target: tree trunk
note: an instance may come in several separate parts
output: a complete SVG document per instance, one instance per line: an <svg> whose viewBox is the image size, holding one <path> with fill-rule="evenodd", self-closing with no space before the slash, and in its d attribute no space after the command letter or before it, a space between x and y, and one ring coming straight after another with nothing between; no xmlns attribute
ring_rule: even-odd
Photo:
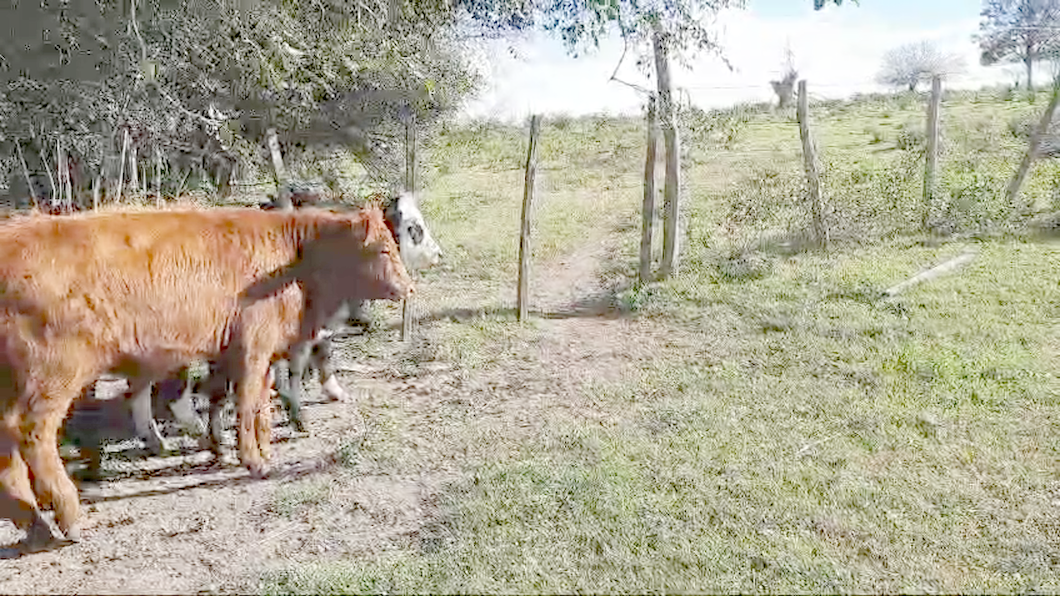
<svg viewBox="0 0 1060 596"><path fill-rule="evenodd" d="M119 202L123 201L125 181L124 175L128 149L129 145L129 135L128 128L125 128L123 134L123 139L119 164L119 172L115 197L115 201Z"/></svg>
<svg viewBox="0 0 1060 596"><path fill-rule="evenodd" d="M156 146L154 150L155 156L155 178L156 200L156 205L161 205L163 199L162 190L162 182L163 174L162 176L163 162L161 149Z"/></svg>
<svg viewBox="0 0 1060 596"><path fill-rule="evenodd" d="M641 283L648 283L651 277L652 269L653 236L655 220L655 180L657 140L658 136L657 125L655 96L651 94L648 98L647 113L647 143L644 176L644 191L642 211L642 235L640 251L639 276Z"/></svg>
<svg viewBox="0 0 1060 596"><path fill-rule="evenodd" d="M137 151L135 145L130 145L128 157L129 161L130 183L133 190L133 196L135 197L140 194L141 189L139 182L139 177Z"/></svg>
<svg viewBox="0 0 1060 596"><path fill-rule="evenodd" d="M1034 160L1037 156L1038 150L1042 137L1047 133L1053 118L1054 113L1060 100L1060 80L1054 82L1052 96L1050 101L1042 115L1037 127L1031 131L1027 149L1023 158L1006 191L1006 200L1009 207L1015 211L1027 206L1019 205L1016 201L1023 182Z"/></svg>
<svg viewBox="0 0 1060 596"><path fill-rule="evenodd" d="M1033 81L1033 59L1031 53L1032 49L1028 46L1027 50L1027 54L1024 61L1025 63L1027 74L1027 86L1028 90L1032 95L1034 90Z"/></svg>
<svg viewBox="0 0 1060 596"><path fill-rule="evenodd" d="M654 34L654 51L656 67L660 121L666 154L664 188L663 238L663 254L659 270L659 278L664 279L677 272L680 256L681 225L680 186L680 145L675 119L669 66L668 51L661 26L656 24Z"/></svg>
<svg viewBox="0 0 1060 596"><path fill-rule="evenodd" d="M38 198L31 178L29 174L28 167L21 148L21 141L20 139L16 141L16 148L24 176L30 196L35 206L39 209L40 207L40 202Z"/></svg>

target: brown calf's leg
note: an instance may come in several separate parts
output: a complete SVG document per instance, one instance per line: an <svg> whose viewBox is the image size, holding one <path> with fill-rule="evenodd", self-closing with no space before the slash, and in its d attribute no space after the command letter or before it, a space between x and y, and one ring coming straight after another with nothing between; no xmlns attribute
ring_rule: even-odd
<svg viewBox="0 0 1060 596"><path fill-rule="evenodd" d="M0 426L0 518L10 519L18 529L25 531L26 535L19 547L25 552L38 552L55 547L57 541L47 521L43 518L31 486L27 467L19 451L17 415L9 414Z"/></svg>
<svg viewBox="0 0 1060 596"><path fill-rule="evenodd" d="M268 358L248 358L242 368L241 374L237 375L236 389L237 407L237 440L240 460L254 478L264 478L267 474L266 466L271 440L271 401L268 397L267 381L270 363Z"/></svg>
<svg viewBox="0 0 1060 596"><path fill-rule="evenodd" d="M74 398L80 394L83 388L95 375L89 375L80 367L86 359L71 357L68 362L74 366L54 371L42 379L35 394L23 396L22 406L20 450L23 458L28 466L34 492L40 507L51 505L55 512L55 523L68 540L76 542L80 539L78 520L80 511L77 488L67 473L58 449L58 432Z"/></svg>
<svg viewBox="0 0 1060 596"><path fill-rule="evenodd" d="M78 524L79 510L78 491L68 475L57 448L57 433L73 396L58 395L50 396L45 395L38 398L38 402L27 411L22 426L21 453L29 467L33 482L33 487L39 503L43 506L51 505L55 512L56 523L67 539L77 542L81 537ZM40 402L52 401L40 407Z"/></svg>
<svg viewBox="0 0 1060 596"><path fill-rule="evenodd" d="M264 385L259 395L260 405L256 412L255 431L259 452L264 462L270 458L272 417L272 389L275 379L273 368L270 364L266 369Z"/></svg>

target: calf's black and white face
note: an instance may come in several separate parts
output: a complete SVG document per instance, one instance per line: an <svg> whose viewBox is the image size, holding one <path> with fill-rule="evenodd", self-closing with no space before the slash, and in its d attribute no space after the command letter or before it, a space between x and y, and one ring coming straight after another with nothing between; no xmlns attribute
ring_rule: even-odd
<svg viewBox="0 0 1060 596"><path fill-rule="evenodd" d="M398 241L402 261L409 271L427 269L439 263L441 258L441 249L432 236L418 207L416 195L402 191L390 202L385 211L385 216L394 231Z"/></svg>

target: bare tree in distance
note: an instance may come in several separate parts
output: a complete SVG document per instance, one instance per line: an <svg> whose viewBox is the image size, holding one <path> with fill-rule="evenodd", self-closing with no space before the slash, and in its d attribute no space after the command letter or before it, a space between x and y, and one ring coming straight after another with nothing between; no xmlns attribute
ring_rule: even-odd
<svg viewBox="0 0 1060 596"><path fill-rule="evenodd" d="M1060 49L1060 0L984 0L981 14L980 31L974 38L981 50L980 64L987 66L1002 62L1023 63L1026 69L1028 91L1033 89L1033 63L1054 56Z"/></svg>
<svg viewBox="0 0 1060 596"><path fill-rule="evenodd" d="M793 53L789 42L786 46L785 51L785 58L784 73L781 79L770 81L773 90L778 98L778 109L784 109L789 107L793 98L795 83L798 77L798 72L795 66Z"/></svg>
<svg viewBox="0 0 1060 596"><path fill-rule="evenodd" d="M884 55L881 69L877 75L877 82L887 86L915 91L919 83L929 81L933 76L938 75L944 78L962 72L964 68L963 60L958 55L941 52L931 41L922 41L903 45L892 49Z"/></svg>

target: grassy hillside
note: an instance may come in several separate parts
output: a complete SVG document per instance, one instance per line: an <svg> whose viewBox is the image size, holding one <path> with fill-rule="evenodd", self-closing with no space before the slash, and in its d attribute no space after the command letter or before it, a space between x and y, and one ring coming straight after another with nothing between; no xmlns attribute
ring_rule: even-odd
<svg viewBox="0 0 1060 596"><path fill-rule="evenodd" d="M798 132L793 116L750 107L683 115L689 229L682 269L672 280L643 287L633 285L639 233L644 131L638 120L547 119L542 129L533 277L537 315L521 325L512 318L526 132L492 125L453 129L433 141L424 208L446 252L447 264L421 282L421 340L406 349L382 335L356 350L362 361L393 354L390 369L417 393L375 395L360 404L369 432L343 449L344 470L276 495L286 515L316 520L356 515L335 496L363 476L445 476L445 487L423 498L423 525L372 550L326 555L297 553L263 575L263 591L278 592L954 592L1060 591L1060 335L1060 241L1021 231L1030 212L1056 209L1060 166L1052 160L1037 164L1017 205L1004 204L1003 191L1025 145L1025 128L1047 103L1011 100L1003 92L949 93L943 104L944 151L940 183L948 199L937 220L950 236L933 240L916 233L922 170L923 97L872 97L812 106L836 245L826 253L800 249L806 226ZM959 272L882 301L880 291L975 244L977 260ZM559 307L569 302L610 306L597 316Z"/></svg>

